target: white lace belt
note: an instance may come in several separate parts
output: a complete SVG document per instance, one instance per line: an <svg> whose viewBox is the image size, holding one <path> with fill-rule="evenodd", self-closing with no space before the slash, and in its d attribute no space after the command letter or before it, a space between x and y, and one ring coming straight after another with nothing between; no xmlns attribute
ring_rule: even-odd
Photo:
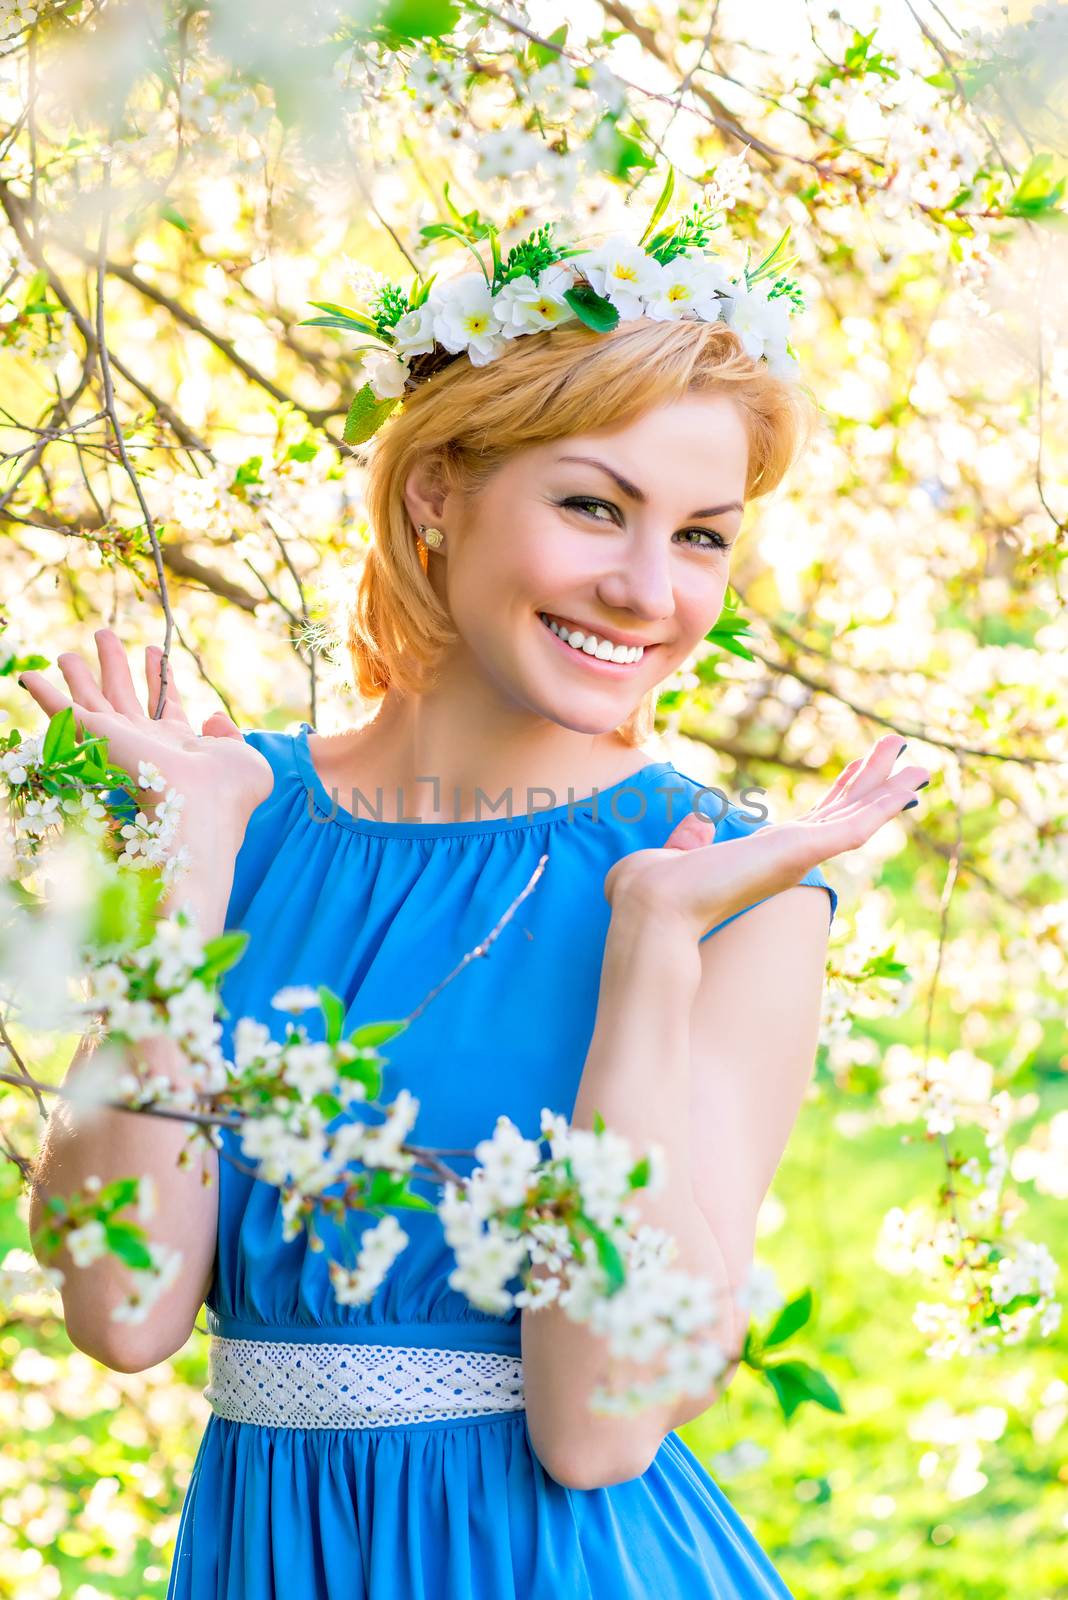
<svg viewBox="0 0 1068 1600"><path fill-rule="evenodd" d="M348 1343L272 1342L211 1335L209 1347L209 1383L203 1394L217 1415L240 1422L298 1428L376 1428L524 1409L522 1358L492 1352Z"/></svg>

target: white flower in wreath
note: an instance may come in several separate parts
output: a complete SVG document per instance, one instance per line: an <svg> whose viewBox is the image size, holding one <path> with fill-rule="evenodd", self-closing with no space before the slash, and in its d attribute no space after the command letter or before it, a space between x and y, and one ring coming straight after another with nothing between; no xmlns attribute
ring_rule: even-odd
<svg viewBox="0 0 1068 1600"><path fill-rule="evenodd" d="M470 273L444 283L434 282L427 303L431 306L436 339L450 352L466 352L474 366L484 365L504 350L504 340L494 315L492 294L489 286L481 275Z"/></svg>
<svg viewBox="0 0 1068 1600"><path fill-rule="evenodd" d="M720 320L724 306L719 293L731 294L733 287L728 273L721 263L705 257L680 256L663 265L661 282L656 292L647 297L647 315L656 320L678 320L691 315L708 322Z"/></svg>
<svg viewBox="0 0 1068 1600"><path fill-rule="evenodd" d="M579 256L577 262L594 291L609 300L618 310L621 321L634 320L644 314L646 298L655 298L661 291L664 269L660 263L624 235L614 235L592 250Z"/></svg>
<svg viewBox="0 0 1068 1600"><path fill-rule="evenodd" d="M435 342L434 327L434 312L425 301L424 304L403 314L394 326L393 331L396 351L406 358L432 351Z"/></svg>
<svg viewBox="0 0 1068 1600"><path fill-rule="evenodd" d="M574 273L563 263L553 263L542 269L536 281L527 273L505 284L493 298L493 310L503 336L508 339L550 328L574 318L575 314L564 298L565 292L574 286Z"/></svg>
<svg viewBox="0 0 1068 1600"><path fill-rule="evenodd" d="M725 320L740 336L746 352L756 360L765 354L781 357L785 352L791 303L782 295L769 300L767 285L759 284L749 289L740 281L731 286L731 299L727 303Z"/></svg>
<svg viewBox="0 0 1068 1600"><path fill-rule="evenodd" d="M407 363L391 351L369 353L363 360L363 376L377 399L398 398L403 395L405 382L409 371Z"/></svg>
<svg viewBox="0 0 1068 1600"><path fill-rule="evenodd" d="M765 359L770 372L773 376L792 381L798 380L800 369L800 362L784 348L773 350L765 350Z"/></svg>

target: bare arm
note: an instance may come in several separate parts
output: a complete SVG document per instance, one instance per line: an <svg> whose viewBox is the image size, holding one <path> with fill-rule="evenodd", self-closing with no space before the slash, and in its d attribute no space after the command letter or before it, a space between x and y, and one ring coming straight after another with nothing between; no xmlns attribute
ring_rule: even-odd
<svg viewBox="0 0 1068 1600"><path fill-rule="evenodd" d="M703 971L691 1015L692 1074L690 1132L694 1193L722 1251L725 1275L730 1284L728 1348L742 1350L749 1316L736 1298L753 1262L758 1214L779 1165L802 1104L816 1057L829 932L827 892L819 886L794 886L757 905L700 946ZM701 1397L685 1397L670 1425L680 1427L706 1409ZM737 1371L733 1365L718 1380L721 1392Z"/></svg>
<svg viewBox="0 0 1068 1600"><path fill-rule="evenodd" d="M39 1228L47 1196L68 1197L94 1175L103 1182L148 1174L154 1179L159 1207L146 1228L151 1240L183 1251L179 1274L139 1323L115 1322L110 1313L131 1288L127 1271L110 1253L84 1268L75 1265L65 1247L50 1261L64 1273L62 1294L67 1331L76 1346L108 1366L132 1372L152 1365L179 1349L188 1337L210 1283L216 1245L218 1156L213 1148L182 1170L176 1164L190 1125L141 1113L99 1108L86 1115L57 1097L36 1162L30 1210L31 1232ZM100 665L99 684L80 655L68 651L57 658L72 697L67 697L38 672L28 671L18 680L50 717L71 706L78 724L108 740L108 757L137 779L140 760L154 764L185 801L174 846L186 845L193 864L176 882L159 910L164 914L190 902L205 940L223 930L236 860L250 816L274 784L270 765L224 713L207 718L198 737L190 726L173 675L161 717L149 714L159 701L160 653L154 646L146 651L147 710L139 704L124 648L112 629L99 629L95 636ZM126 1060L163 1074L180 1087L188 1071L176 1043L162 1035L128 1048ZM71 1084L85 1069L93 1048L83 1039L63 1083Z"/></svg>
<svg viewBox="0 0 1068 1600"><path fill-rule="evenodd" d="M106 1366L122 1371L139 1371L171 1356L188 1338L211 1281L216 1245L219 1159L215 1150L202 1148L183 1171L176 1164L190 1125L145 1114L102 1108L86 1113L56 1096L35 1166L30 1208L31 1232L41 1225L45 1195L70 1196L94 1174L105 1184L114 1179L151 1174L159 1201L156 1214L146 1226L150 1239L182 1251L181 1270L141 1323L129 1324L112 1321L111 1310L127 1295L131 1283L125 1266L110 1252L84 1268L75 1265L65 1247L47 1262L65 1274L61 1291L66 1329L74 1345ZM222 931L235 858L222 856L210 875L212 888L192 886L177 890L176 898L193 903L205 940ZM138 1060L148 1072L163 1073L177 1086L185 1080L184 1062L174 1041L161 1036L127 1048L131 1068ZM68 1086L92 1058L92 1045L82 1041L63 1081Z"/></svg>
<svg viewBox="0 0 1068 1600"><path fill-rule="evenodd" d="M639 1149L658 1141L666 1154L670 1184L658 1194L638 1194L642 1220L673 1235L679 1246L678 1268L710 1280L721 1293L722 1319L713 1330L721 1346L736 1351L745 1323L734 1302L751 1257L757 1212L794 1122L814 1060L826 948L827 900L798 881L815 865L862 844L909 801L922 766L890 775L898 748L896 735L887 735L845 768L825 798L801 817L736 840L715 843L708 819L686 816L661 848L636 851L612 865L604 885L612 909L595 1028L572 1119L577 1127L591 1127L594 1110ZM553 1305L521 1314L529 1432L539 1457L553 1476L573 1487L608 1485L643 1473L671 1429L705 1410L733 1371L728 1367L708 1394L629 1417L598 1417L588 1408L593 1389L604 1379L607 1343ZM749 913L700 947L702 935L739 909ZM623 1381L655 1375L633 1365Z"/></svg>
<svg viewBox="0 0 1068 1600"><path fill-rule="evenodd" d="M632 1141L635 1157L653 1142L663 1145L669 1181L658 1193L635 1192L635 1209L643 1222L671 1233L680 1248L673 1267L721 1282L724 1263L712 1230L697 1203L691 1181L689 1136L691 1011L702 971L698 946L675 926L647 916L613 913L607 937L595 1026L571 1120L573 1127L592 1129L594 1111L600 1112L609 1128ZM528 1426L536 1454L552 1477L573 1488L590 1488L626 1480L644 1472L672 1423L673 1407L649 1407L637 1417L600 1417L588 1407L592 1391L607 1378L610 1360L613 1385L653 1377L656 1365L610 1358L605 1338L570 1319L561 1307L550 1305L522 1311L522 1350Z"/></svg>

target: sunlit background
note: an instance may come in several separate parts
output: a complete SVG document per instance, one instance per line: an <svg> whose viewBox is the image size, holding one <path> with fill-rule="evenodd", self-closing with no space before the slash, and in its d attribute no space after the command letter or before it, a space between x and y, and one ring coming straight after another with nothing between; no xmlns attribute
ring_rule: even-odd
<svg viewBox="0 0 1068 1600"><path fill-rule="evenodd" d="M1068 363L1064 181L1068 6L747 4L381 0L372 4L0 4L0 728L39 732L44 719L13 679L34 655L57 684L56 656L115 626L136 659L163 637L164 607L135 477L154 525L174 627L173 655L194 726L221 702L243 728L343 727L368 713L351 686L338 622L368 536L361 453L341 441L362 360L343 335L302 325L320 300L359 306L371 270L405 285L438 254L419 228L474 207L496 220L506 246L555 217L580 236L641 231L672 165L682 206L718 194L730 261L757 260L787 228L807 306L790 335L823 415L820 433L786 485L748 510L731 582L748 631L741 655L709 640L664 689L654 755L729 793L761 787L775 819L811 805L847 762L892 727L933 774L920 806L826 869L839 892L817 1069L795 1136L762 1213L757 1256L788 1299L811 1287L815 1312L789 1351L833 1383L844 1411L804 1402L790 1418L744 1370L720 1404L682 1433L740 1509L799 1600L1017 1600L1068 1596L1068 1382L1057 1295L1020 1292L991 1351L971 1355L947 1182L954 1173L962 1227L1006 1253L1059 1249L1068 1187L1066 800ZM0 1164L0 1597L163 1597L181 1502L208 1410L203 1328L174 1359L139 1375L111 1373L69 1345L58 1299L27 1251L27 1203L17 1161ZM42 941L28 944L5 896L0 965L10 1042L52 1083L62 1078L77 1035L55 1025L76 964L78 892ZM32 1155L42 1128L33 1098L0 1083L0 1132L9 1151ZM101 294L107 353L132 475L117 457L95 340Z"/></svg>

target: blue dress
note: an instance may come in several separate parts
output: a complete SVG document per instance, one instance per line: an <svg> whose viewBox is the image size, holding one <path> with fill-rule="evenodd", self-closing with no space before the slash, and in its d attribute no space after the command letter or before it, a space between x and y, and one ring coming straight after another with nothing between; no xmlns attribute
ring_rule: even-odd
<svg viewBox="0 0 1068 1600"><path fill-rule="evenodd" d="M304 723L297 734L253 729L244 735L272 764L275 787L251 817L238 859L225 925L249 931L250 945L223 982L223 1049L238 1016L255 1015L281 1039L286 1019L270 1002L283 985L327 983L347 1003L346 1032L364 1021L402 1019L492 929L547 851L545 872L485 957L471 962L408 1030L387 1041L384 1100L406 1085L421 1103L414 1136L422 1145L473 1150L503 1112L536 1140L543 1105L570 1118L592 1032L609 911L603 879L619 856L663 843L702 786L661 761L570 807L463 822L381 822L335 805L312 765ZM638 1600L751 1600L790 1593L732 1504L676 1434L669 1434L644 1475L609 1487L576 1491L549 1477L534 1453L522 1409L497 1414L378 1427L303 1428L260 1425L212 1414L200 1444L181 1516L167 1600ZM220 1159L217 1257L206 1309L210 1332L233 1339L374 1343L520 1354L520 1310L497 1316L475 1308L446 1281L455 1264L435 1212L395 1211L410 1240L367 1305L339 1305L325 1268L335 1224L318 1224L328 1251L310 1251L305 1233L283 1241L278 1189ZM740 836L762 823L733 807L717 825L716 840ZM802 881L827 889L833 919L837 893L815 869ZM723 806L717 796L704 796L700 808L714 817ZM321 1017L313 1010L301 1019L321 1039ZM352 1238L375 1221L352 1214ZM241 1160L238 1138L227 1129L223 1144ZM450 1158L460 1172L471 1171L470 1158Z"/></svg>

